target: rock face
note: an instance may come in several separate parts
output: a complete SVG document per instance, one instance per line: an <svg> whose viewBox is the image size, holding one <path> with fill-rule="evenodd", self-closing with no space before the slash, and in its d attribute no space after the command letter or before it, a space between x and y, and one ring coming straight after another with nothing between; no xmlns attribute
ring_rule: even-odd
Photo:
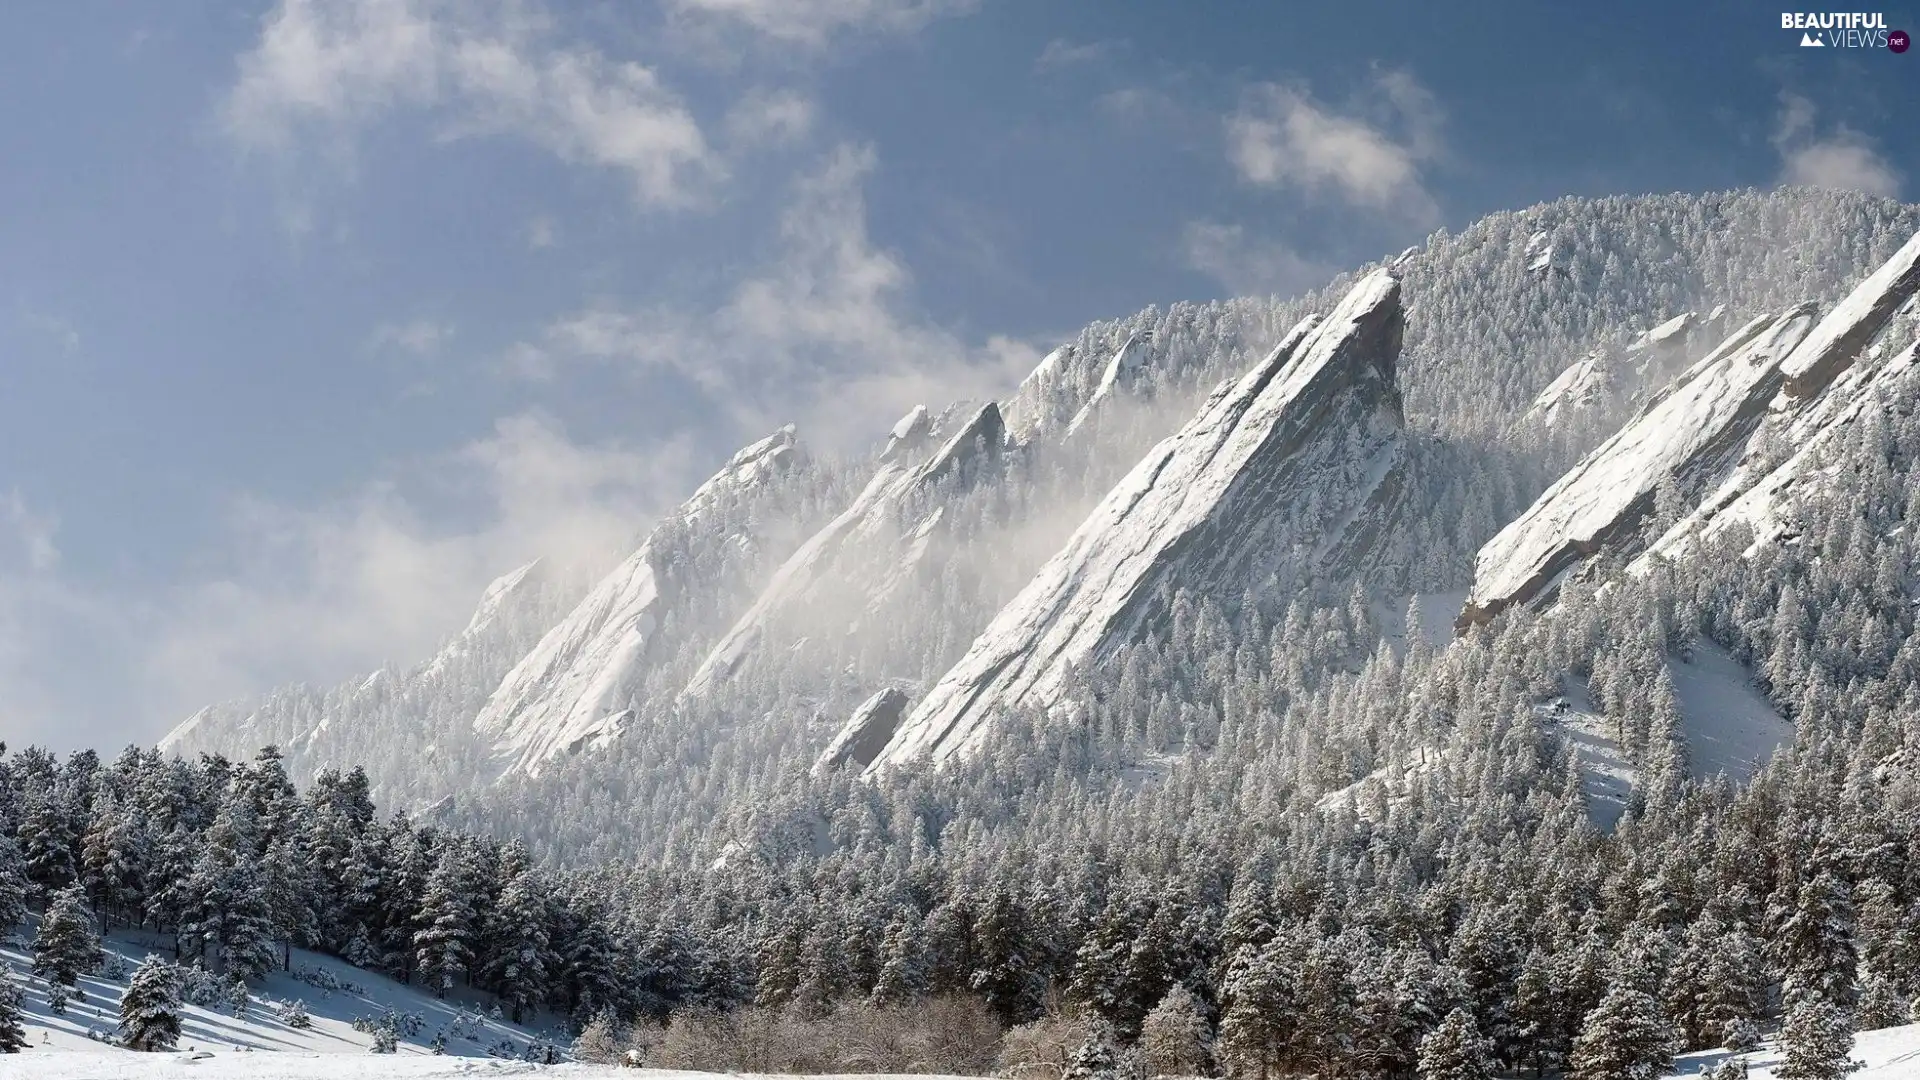
<svg viewBox="0 0 1920 1080"><path fill-rule="evenodd" d="M1920 234L1916 234L1897 253L1852 291L1821 322L1782 365L1787 396L1800 402L1814 398L1852 363L1895 314L1920 291Z"/></svg>
<svg viewBox="0 0 1920 1080"><path fill-rule="evenodd" d="M1076 666L1095 663L1141 635L1161 613L1160 597L1171 587L1246 587L1288 567L1354 558L1401 495L1402 413L1394 376L1404 323L1398 279L1383 269L1363 278L1325 321L1305 320L1254 370L1217 390L1190 423L1154 448L1103 500L1067 543L999 614L908 717L869 771L928 757L937 764L978 747L997 712L1023 707L1046 707L1056 701Z"/></svg>
<svg viewBox="0 0 1920 1080"><path fill-rule="evenodd" d="M1460 628L1487 621L1507 606L1550 598L1561 575L1597 551L1633 544L1654 507L1656 487L1669 479L1694 511L1652 547L1667 555L1678 553L1687 535L1721 517L1759 525L1777 518L1779 493L1792 486L1808 460L1801 454L1778 470L1765 470L1750 456L1750 440L1764 420L1785 432L1788 445L1802 451L1856 413L1849 407L1871 382L1902 378L1905 366L1897 358L1873 378L1844 377L1868 345L1920 290L1920 235L1915 236L1814 325L1810 303L1771 321L1755 319L1685 373L1623 429L1560 480L1478 552L1474 589L1456 625Z"/></svg>
<svg viewBox="0 0 1920 1080"><path fill-rule="evenodd" d="M543 762L613 736L629 716L616 705L644 663L666 598L656 545L667 530L691 524L718 501L763 484L788 467L799 450L790 427L741 450L610 574L606 577L507 674L472 723L476 731L491 740L501 771L537 775Z"/></svg>
<svg viewBox="0 0 1920 1080"><path fill-rule="evenodd" d="M909 700L908 695L901 689L890 687L877 693L860 705L843 725L816 761L813 772L817 775L848 764L864 768L874 761L894 735Z"/></svg>
<svg viewBox="0 0 1920 1080"><path fill-rule="evenodd" d="M941 515L937 506L903 532L900 512L947 480L967 472L980 455L997 456L1005 445L1006 433L998 407L990 402L976 410L923 462L916 459L934 433L921 408L898 425L874 475L851 506L811 537L780 567L756 601L709 653L681 695L683 699L708 694L743 665L773 627L784 623L809 626L816 632L840 632L906 582L924 557Z"/></svg>
<svg viewBox="0 0 1920 1080"><path fill-rule="evenodd" d="M1134 332L1109 361L1094 392L1069 423L1065 434L1070 437L1087 424L1114 394L1124 391L1147 365L1150 357L1150 336L1144 332Z"/></svg>
<svg viewBox="0 0 1920 1080"><path fill-rule="evenodd" d="M1482 547L1477 557L1473 590L1456 625L1460 628L1487 621L1510 605L1548 598L1556 589L1560 575L1602 549L1633 537L1654 509L1656 488L1669 478L1685 492L1697 494L1719 478L1720 470L1740 453L1781 385L1780 364L1813 324L1810 304L1775 318L1757 317L1691 368L1622 429L1547 490L1532 506Z"/></svg>
<svg viewBox="0 0 1920 1080"><path fill-rule="evenodd" d="M1749 550L1789 538L1795 531L1792 503L1805 484L1819 482L1819 454L1841 436L1866 409L1882 405L1917 377L1916 343L1875 369L1856 368L1843 374L1815 404L1793 419L1786 429L1786 444L1796 448L1786 459L1770 470L1757 461L1746 461L1699 507L1668 530L1629 568L1636 573L1645 573L1655 558L1677 558L1689 548L1697 535L1710 540L1736 525L1746 525L1753 535Z"/></svg>

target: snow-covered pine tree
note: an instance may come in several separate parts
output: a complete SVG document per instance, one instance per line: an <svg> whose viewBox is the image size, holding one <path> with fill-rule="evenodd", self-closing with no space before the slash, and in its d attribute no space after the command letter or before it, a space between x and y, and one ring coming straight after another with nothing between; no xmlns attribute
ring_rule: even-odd
<svg viewBox="0 0 1920 1080"><path fill-rule="evenodd" d="M1151 1073L1161 1075L1206 1076L1212 1068L1211 1033L1199 1002L1184 983L1176 983L1142 1021L1139 1045L1144 1061Z"/></svg>
<svg viewBox="0 0 1920 1080"><path fill-rule="evenodd" d="M136 1051L171 1051L176 1045L181 1033L180 972L175 964L157 955L148 955L135 970L120 1003L119 1037L121 1045Z"/></svg>
<svg viewBox="0 0 1920 1080"><path fill-rule="evenodd" d="M432 988L437 996L442 998L471 967L479 919L474 902L475 878L467 848L455 837L449 837L440 848L437 861L420 898L413 942L417 956L417 967L424 984Z"/></svg>
<svg viewBox="0 0 1920 1080"><path fill-rule="evenodd" d="M1849 1056L1855 1039L1852 1025L1847 1016L1837 1005L1815 994L1802 995L1790 1008L1781 1035L1782 1060L1774 1074L1782 1080L1838 1080L1863 1067L1863 1063Z"/></svg>
<svg viewBox="0 0 1920 1080"><path fill-rule="evenodd" d="M1417 1073L1419 1080L1488 1080L1496 1069L1490 1041L1481 1036L1471 1013L1462 1008L1454 1008L1420 1043Z"/></svg>
<svg viewBox="0 0 1920 1080"><path fill-rule="evenodd" d="M28 1047L27 1033L24 1024L23 992L10 967L0 966L0 1053L16 1053Z"/></svg>
<svg viewBox="0 0 1920 1080"><path fill-rule="evenodd" d="M70 997L84 1000L84 995L78 990L79 976L95 971L103 957L99 938L86 907L81 888L76 882L55 893L41 923L33 945L33 973L47 981L50 987L64 988L63 998Z"/></svg>
<svg viewBox="0 0 1920 1080"><path fill-rule="evenodd" d="M513 1022L517 1024L546 998L554 963L548 929L552 916L544 883L537 870L523 869L507 883L489 921L488 946L491 953L484 965L484 975L506 1004Z"/></svg>
<svg viewBox="0 0 1920 1080"><path fill-rule="evenodd" d="M1672 1061L1676 1036L1657 1003L1649 994L1624 982L1615 984L1592 1012L1588 1013L1570 1056L1569 1080L1653 1080L1664 1073Z"/></svg>
<svg viewBox="0 0 1920 1080"><path fill-rule="evenodd" d="M205 837L186 890L187 904L182 930L187 947L217 972L256 981L271 972L277 959L273 943L274 925L258 851L258 827L251 804L237 792L229 791Z"/></svg>
<svg viewBox="0 0 1920 1080"><path fill-rule="evenodd" d="M27 919L30 886L26 877L24 861L12 837L0 829L0 939L7 939Z"/></svg>

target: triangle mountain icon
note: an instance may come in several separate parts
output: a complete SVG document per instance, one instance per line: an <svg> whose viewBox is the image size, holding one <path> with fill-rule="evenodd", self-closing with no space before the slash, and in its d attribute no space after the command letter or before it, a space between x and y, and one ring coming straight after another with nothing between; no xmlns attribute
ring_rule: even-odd
<svg viewBox="0 0 1920 1080"><path fill-rule="evenodd" d="M1814 37L1809 33L1803 33L1803 37L1800 43L1801 47L1825 47L1824 41Z"/></svg>

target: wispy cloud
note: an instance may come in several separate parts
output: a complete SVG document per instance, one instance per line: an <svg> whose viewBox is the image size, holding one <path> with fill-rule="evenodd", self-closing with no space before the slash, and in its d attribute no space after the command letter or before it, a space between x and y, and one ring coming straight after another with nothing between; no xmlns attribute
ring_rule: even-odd
<svg viewBox="0 0 1920 1080"><path fill-rule="evenodd" d="M1103 62L1115 57L1127 45L1124 41L1113 39L1085 42L1077 42L1062 38L1056 38L1049 41L1034 62L1034 68L1037 73L1054 73L1071 68Z"/></svg>
<svg viewBox="0 0 1920 1080"><path fill-rule="evenodd" d="M436 354L454 336L455 329L452 323L428 318L417 318L401 323L381 324L370 336L369 345L377 351L399 351L418 357L426 357Z"/></svg>
<svg viewBox="0 0 1920 1080"><path fill-rule="evenodd" d="M1342 200L1356 206L1391 212L1422 223L1438 219L1438 207L1422 180L1422 168L1440 154L1442 115L1433 97L1409 74L1398 72L1378 72L1366 95L1343 110L1316 100L1304 87L1266 82L1250 88L1226 123L1229 159L1244 182L1260 186L1283 187Z"/></svg>
<svg viewBox="0 0 1920 1080"><path fill-rule="evenodd" d="M713 311L597 304L555 320L540 338L514 349L508 361L523 373L550 376L580 362L623 365L642 373L665 371L694 385L746 431L797 418L817 441L851 444L865 441L910 404L989 396L1011 388L1040 357L1037 348L998 337L973 346L915 313L910 298L912 275L896 255L875 245L867 230L863 182L876 163L870 147L841 146L798 182L780 223L778 256L739 282Z"/></svg>
<svg viewBox="0 0 1920 1080"><path fill-rule="evenodd" d="M1899 171L1880 153L1872 139L1841 124L1824 136L1816 131L1817 112L1811 101L1797 94L1782 92L1781 107L1771 140L1781 158L1780 183L1852 190L1898 198L1903 179Z"/></svg>
<svg viewBox="0 0 1920 1080"><path fill-rule="evenodd" d="M1201 221L1188 223L1182 235L1183 254L1187 265L1221 283L1235 295L1279 294L1292 296L1327 282L1340 269L1335 265L1308 258L1277 241L1256 241L1249 238L1243 226Z"/></svg>
<svg viewBox="0 0 1920 1080"><path fill-rule="evenodd" d="M440 120L443 137L508 136L540 146L566 160L625 173L641 206L672 206L696 200L703 187L725 171L691 112L649 66L607 57L594 47L562 43L540 10L506 0L448 3L437 0L282 0L262 21L259 41L238 62L237 77L221 108L223 127L238 144L252 150L290 155L317 139L326 154L348 158L361 127L397 109L428 110Z"/></svg>
<svg viewBox="0 0 1920 1080"><path fill-rule="evenodd" d="M936 19L969 13L977 8L980 0L668 0L668 7L680 17L713 25L742 27L781 43L818 49L840 36L848 34L895 34L915 32Z"/></svg>
<svg viewBox="0 0 1920 1080"><path fill-rule="evenodd" d="M735 145L747 147L793 143L804 139L813 129L817 119L817 107L812 100L792 90L756 90L746 94L728 111L724 125L729 138Z"/></svg>

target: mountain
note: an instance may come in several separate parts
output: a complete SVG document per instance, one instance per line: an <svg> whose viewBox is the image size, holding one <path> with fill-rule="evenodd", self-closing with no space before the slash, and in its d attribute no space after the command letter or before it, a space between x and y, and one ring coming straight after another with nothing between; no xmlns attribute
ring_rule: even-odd
<svg viewBox="0 0 1920 1080"><path fill-rule="evenodd" d="M248 758L262 742L280 742L296 780L334 764L365 762L382 796L402 806L441 806L445 824L524 835L543 857L711 859L720 846L783 821L746 808L813 801L813 767L865 703L890 688L907 697L900 735L1021 596L1052 589L1050 562L1076 542L1087 567L1141 568L1175 608L1170 624L1085 632L1111 660L1061 677L1047 716L1012 707L1005 742L980 728L982 743L1045 761L1085 717L1211 741L1357 670L1416 593L1424 606L1470 590L1481 550L1641 413L1686 392L1668 388L1735 328L1811 301L1830 309L1920 230L1920 209L1862 195L1795 190L1560 201L1493 215L1299 296L1174 303L1099 322L1066 337L988 413L985 402L913 410L893 431L876 416L870 451L797 455L750 492L690 521L671 515L646 537L650 555L598 585L540 563L474 641L427 679L400 665L320 690L298 686L208 710L168 747ZM1356 285L1388 266L1397 277L1405 332L1391 371L1400 407L1396 459L1350 544L1313 559L1325 538L1213 569L1180 553L1126 556L1126 544L1158 544L1179 530L1142 509L1095 545L1076 539L1099 507L1167 441L1187 431L1310 314L1331 312ZM1363 466L1378 436L1334 422L1306 439L1337 469L1291 491L1304 502L1224 502L1208 527L1223 540L1286 529L1283 518L1332 530L1374 478ZM1703 471L1700 492L1672 485L1640 527L1664 529L1708 504L1733 471L1776 468L1799 436L1765 419ZM1318 761L1305 786L1338 788L1382 766L1383 743L1363 737L1337 751L1310 727L1287 753ZM1549 423L1528 415L1559 377L1585 361L1604 393L1563 403ZM953 444L951 473L912 481L966 428L998 414L1003 436ZM1218 681L1276 648L1283 679ZM1810 416L1862 373L1849 371L1791 416ZM1170 687L1145 718L1129 711L1141 685ZM1186 755L1176 739L1155 738L1153 754ZM1004 782L1052 790L1054 773ZM819 774L836 785L859 755ZM1683 449L1701 436L1666 432Z"/></svg>
<svg viewBox="0 0 1920 1080"><path fill-rule="evenodd" d="M1920 289L1920 233L1916 235L1815 324L1813 302L1772 318L1756 317L1662 391L1632 421L1542 494L1527 511L1500 531L1477 555L1473 589L1458 622L1461 627L1486 622L1510 605L1550 600L1564 574L1603 550L1636 551L1644 525L1657 514L1686 515L1694 505L1727 506L1765 471L1746 465L1750 444L1763 424L1785 428L1792 447L1802 447L1847 411L1847 404L1875 380L1837 380ZM1662 495L1676 505L1658 506ZM1770 491L1792 482L1783 477Z"/></svg>
<svg viewBox="0 0 1920 1080"><path fill-rule="evenodd" d="M1066 545L990 624L959 663L933 686L870 768L898 766L923 757L938 761L978 748L995 713L1024 707L1047 709L1057 704L1074 669L1106 661L1117 645L1138 639L1163 613L1167 594L1178 588L1287 579L1314 571L1323 560L1353 561L1399 500L1403 416L1393 370L1404 330L1399 281L1384 269L1362 279L1325 320L1303 320L1260 365L1213 395L1193 420L1155 449L1104 499Z"/></svg>
<svg viewBox="0 0 1920 1080"><path fill-rule="evenodd" d="M800 451L790 426L742 449L667 519L507 673L473 721L474 729L488 739L503 771L537 772L549 760L614 738L634 714L622 704L640 667L647 663L679 582L669 566L671 535L700 526L705 518L776 480ZM742 531L727 538L732 545L754 545L756 538Z"/></svg>
<svg viewBox="0 0 1920 1080"><path fill-rule="evenodd" d="M683 697L702 697L731 676L771 637L796 638L808 633L844 636L857 633L861 622L908 584L926 557L945 516L942 508L929 502L941 485L965 485L1001 454L1007 436L998 406L990 401L944 434L929 419L924 407L917 408L895 426L872 478L849 507L801 545L777 571L751 607L715 645L687 685ZM937 440L935 451L922 459L926 443Z"/></svg>

